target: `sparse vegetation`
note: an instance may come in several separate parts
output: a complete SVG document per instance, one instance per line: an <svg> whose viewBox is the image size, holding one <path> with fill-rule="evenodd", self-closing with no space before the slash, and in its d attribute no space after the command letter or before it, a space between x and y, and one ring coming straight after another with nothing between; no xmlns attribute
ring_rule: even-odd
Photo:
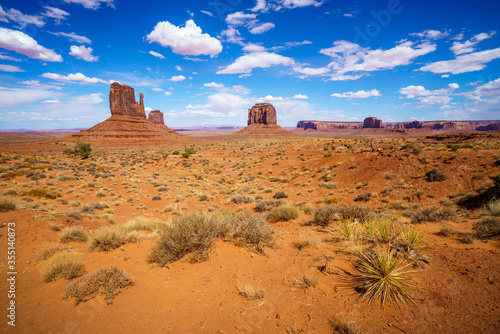
<svg viewBox="0 0 500 334"><path fill-rule="evenodd" d="M79 156L83 159L87 158L91 155L92 151L91 144L89 143L81 142L77 142L73 148L67 148L62 152L67 155L72 155Z"/></svg>
<svg viewBox="0 0 500 334"><path fill-rule="evenodd" d="M73 226L75 227L70 227L62 230L59 235L60 240L62 243L66 243L71 241L78 242L85 242L88 240L88 236L86 232L83 228L78 226Z"/></svg>
<svg viewBox="0 0 500 334"><path fill-rule="evenodd" d="M249 284L244 284L246 285L238 285L237 289L238 289L239 294L240 294L250 300L256 300L261 299L265 297L265 289L261 287L256 288Z"/></svg>
<svg viewBox="0 0 500 334"><path fill-rule="evenodd" d="M0 212L4 212L17 210L19 206L19 200L16 198L8 196L1 196L0 199Z"/></svg>
<svg viewBox="0 0 500 334"><path fill-rule="evenodd" d="M446 174L438 169L433 169L431 170L425 174L426 179L428 182L443 181L447 179L447 178Z"/></svg>
<svg viewBox="0 0 500 334"><path fill-rule="evenodd" d="M68 251L57 251L42 264L42 271L44 278L45 282L50 282L55 281L60 278L64 278L69 280L82 275L85 271L85 266L81 259L81 255L74 252Z"/></svg>

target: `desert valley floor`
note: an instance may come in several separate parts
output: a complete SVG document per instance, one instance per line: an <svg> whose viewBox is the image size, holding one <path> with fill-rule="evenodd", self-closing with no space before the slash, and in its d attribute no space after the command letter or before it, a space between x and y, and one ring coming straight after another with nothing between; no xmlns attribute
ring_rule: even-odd
<svg viewBox="0 0 500 334"><path fill-rule="evenodd" d="M0 238L2 282L0 286L0 301L5 314L9 287L5 279L7 271L8 223L15 222L16 272L16 327L9 326L4 313L0 329L2 333L457 333L498 333L500 326L500 280L499 203L500 165L500 135L496 133L453 134L430 137L361 137L324 134L252 138L198 133L163 145L113 147L92 144L92 153L88 159L62 154L75 143L63 141L63 135L0 135ZM403 302L360 299L367 288L353 283L361 257L385 253L397 258L410 296ZM198 244L187 247L174 258L161 257L160 245L166 245L165 234L188 220L227 224L225 231L199 236ZM108 296L93 291L79 300L67 288L86 276L109 266L123 271L125 284L109 287ZM50 274L57 259L79 265L74 275ZM191 238L198 230L177 238Z"/></svg>

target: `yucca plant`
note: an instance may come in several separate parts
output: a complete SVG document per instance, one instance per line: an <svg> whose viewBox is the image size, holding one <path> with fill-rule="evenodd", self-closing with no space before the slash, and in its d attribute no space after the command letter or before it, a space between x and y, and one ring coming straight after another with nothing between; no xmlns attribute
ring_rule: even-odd
<svg viewBox="0 0 500 334"><path fill-rule="evenodd" d="M353 220L341 220L339 223L339 229L334 233L340 238L338 239L352 241L357 239L358 234L358 230L357 223L352 221Z"/></svg>
<svg viewBox="0 0 500 334"><path fill-rule="evenodd" d="M366 300L370 303L381 298L382 308L388 299L392 300L399 306L400 303L406 304L406 302L411 301L416 290L416 286L410 277L414 270L408 268L409 264L405 264L403 258L396 257L392 251L387 250L374 253L369 253L365 252L358 255L354 265L356 271L348 277L349 283L355 288L362 291L361 300Z"/></svg>
<svg viewBox="0 0 500 334"><path fill-rule="evenodd" d="M422 250L423 247L420 244L426 237L425 233L413 227L409 227L409 228L399 234L396 241L391 245L392 249L396 252L396 255L404 258L416 266L423 267L425 263L429 263L430 259Z"/></svg>

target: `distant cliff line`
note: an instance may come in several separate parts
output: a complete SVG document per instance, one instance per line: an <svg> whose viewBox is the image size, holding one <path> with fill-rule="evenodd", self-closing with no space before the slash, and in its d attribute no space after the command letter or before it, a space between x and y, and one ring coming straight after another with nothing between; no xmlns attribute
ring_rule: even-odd
<svg viewBox="0 0 500 334"><path fill-rule="evenodd" d="M400 122L381 122L379 127L398 130L413 129L442 130L480 131L491 131L500 130L500 120L482 120L460 121L452 121L438 120L436 121L422 121ZM366 126L366 122L336 121L324 121L306 120L297 122L297 128L305 130L325 131L346 130L358 130L368 126Z"/></svg>

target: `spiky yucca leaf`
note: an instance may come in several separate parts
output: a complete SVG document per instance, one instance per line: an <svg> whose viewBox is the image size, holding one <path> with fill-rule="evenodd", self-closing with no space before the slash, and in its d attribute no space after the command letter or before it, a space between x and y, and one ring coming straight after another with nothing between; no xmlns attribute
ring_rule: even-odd
<svg viewBox="0 0 500 334"><path fill-rule="evenodd" d="M387 299L391 299L399 306L400 302L404 304L412 300L412 296L416 289L414 282L412 282L410 276L415 271L407 268L409 265L404 263L402 258L398 258L390 251L383 251L375 253L363 253L359 255L355 263L355 272L350 278L352 285L356 288L362 291L361 301L368 300L370 303L380 298L383 307Z"/></svg>

